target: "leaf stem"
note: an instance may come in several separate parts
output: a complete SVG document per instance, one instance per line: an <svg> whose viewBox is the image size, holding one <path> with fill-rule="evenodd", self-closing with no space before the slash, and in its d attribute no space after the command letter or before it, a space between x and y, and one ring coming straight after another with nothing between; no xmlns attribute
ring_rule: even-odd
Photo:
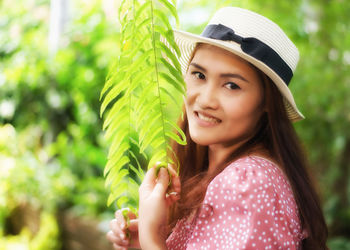
<svg viewBox="0 0 350 250"><path fill-rule="evenodd" d="M164 129L165 129L164 116L161 99L159 82L158 71L157 57L157 53L155 37L154 24L153 5L153 0L150 0L151 4L150 6L151 8L151 18L152 36L152 40L154 55L154 59L156 75L157 88L158 92L158 96L161 114L162 128L162 130L164 141L163 145L165 145L166 141L166 137ZM166 153L166 160L168 163L168 157ZM165 153L166 151L166 145L165 147Z"/></svg>

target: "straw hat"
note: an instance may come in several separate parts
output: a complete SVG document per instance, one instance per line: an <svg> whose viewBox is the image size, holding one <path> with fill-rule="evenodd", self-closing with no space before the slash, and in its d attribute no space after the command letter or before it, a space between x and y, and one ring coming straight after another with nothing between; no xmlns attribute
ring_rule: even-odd
<svg viewBox="0 0 350 250"><path fill-rule="evenodd" d="M197 43L204 43L214 45L227 50L239 56L254 65L271 78L278 88L284 98L284 103L288 116L291 121L297 121L305 118L298 109L288 85L293 75L299 59L299 53L296 47L279 26L267 18L256 13L245 9L234 7L226 7L217 11L206 27L201 35L197 35L182 31L174 30L175 40L181 52L181 56L179 59L183 73L187 72L188 65L194 49Z"/></svg>

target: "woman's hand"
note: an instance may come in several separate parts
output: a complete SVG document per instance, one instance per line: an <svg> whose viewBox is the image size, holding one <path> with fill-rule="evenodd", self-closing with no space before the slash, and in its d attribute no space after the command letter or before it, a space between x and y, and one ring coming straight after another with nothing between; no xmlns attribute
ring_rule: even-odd
<svg viewBox="0 0 350 250"><path fill-rule="evenodd" d="M138 220L135 214L127 209L124 209L115 211L115 219L111 220L110 225L110 230L107 234L107 238L113 245L114 249L119 250L125 250L129 248L140 248L139 240L138 235ZM129 220L129 224L124 217L123 212L126 212L126 216L127 216Z"/></svg>
<svg viewBox="0 0 350 250"><path fill-rule="evenodd" d="M139 230L140 244L142 249L166 249L166 245L165 243L167 236L167 219L169 206L179 199L179 194L181 190L180 180L175 171L169 166L168 169L171 175L169 176L167 169L162 166L159 170L158 176L156 176L156 167L151 168L147 173L139 189ZM169 188L169 181L171 177L171 185Z"/></svg>

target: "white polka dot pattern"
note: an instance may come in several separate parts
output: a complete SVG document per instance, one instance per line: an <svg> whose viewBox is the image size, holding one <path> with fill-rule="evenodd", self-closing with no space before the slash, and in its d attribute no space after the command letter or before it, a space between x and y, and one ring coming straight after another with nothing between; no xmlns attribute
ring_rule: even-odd
<svg viewBox="0 0 350 250"><path fill-rule="evenodd" d="M232 163L226 169L213 179L208 186L201 210L191 224L185 219L178 221L167 241L168 249L180 250L217 249L299 249L302 236L297 206L289 182L280 169L273 163L263 158L256 156L247 156Z"/></svg>

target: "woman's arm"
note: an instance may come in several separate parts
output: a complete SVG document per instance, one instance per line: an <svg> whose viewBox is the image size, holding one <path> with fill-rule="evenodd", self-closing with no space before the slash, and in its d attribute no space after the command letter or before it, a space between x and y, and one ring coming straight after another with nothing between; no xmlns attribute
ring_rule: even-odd
<svg viewBox="0 0 350 250"><path fill-rule="evenodd" d="M172 179L170 188L175 195L167 195L167 189L168 191L170 177L166 168L161 167L157 177L156 174L156 168L152 167L146 174L144 180L139 189L139 240L142 249L146 250L151 249L167 249L166 244L167 232L166 234L168 210L170 205L178 199L178 194L180 191L180 181L174 170L170 168L168 168L171 174Z"/></svg>

